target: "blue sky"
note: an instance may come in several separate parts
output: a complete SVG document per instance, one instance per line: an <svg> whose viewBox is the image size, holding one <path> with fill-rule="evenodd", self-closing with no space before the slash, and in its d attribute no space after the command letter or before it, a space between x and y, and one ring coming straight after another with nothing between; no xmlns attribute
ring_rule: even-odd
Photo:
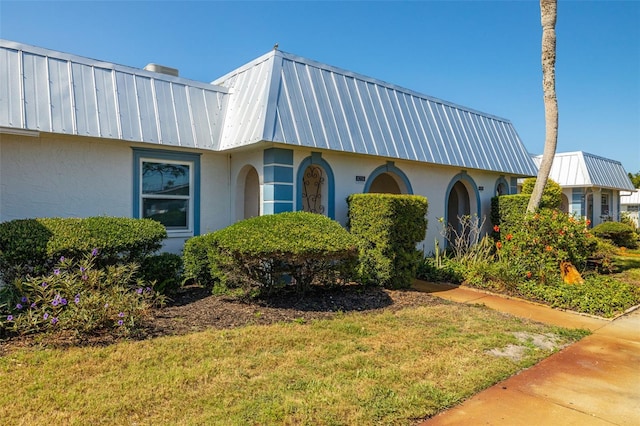
<svg viewBox="0 0 640 426"><path fill-rule="evenodd" d="M545 136L540 57L540 14L538 1L373 1L297 1L232 1L112 1L108 2L86 1L0 1L0 37L15 41L140 68L151 62L178 68L182 77L209 82L270 50L277 41L282 50L352 71L511 120L530 153L542 154ZM581 150L621 161L628 172L640 172L640 1L558 1L557 88L560 118L558 152Z"/></svg>

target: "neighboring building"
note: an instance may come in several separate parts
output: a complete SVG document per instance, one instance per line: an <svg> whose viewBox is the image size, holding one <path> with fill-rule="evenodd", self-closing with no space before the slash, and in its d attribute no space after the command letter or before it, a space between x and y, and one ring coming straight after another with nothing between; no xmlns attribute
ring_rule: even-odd
<svg viewBox="0 0 640 426"><path fill-rule="evenodd" d="M636 227L640 227L640 219L639 215L640 205L640 190L636 190L632 192L621 193L620 201L621 207L621 212L626 212L631 219L635 222Z"/></svg>
<svg viewBox="0 0 640 426"><path fill-rule="evenodd" d="M489 215L491 197L497 194L515 193L517 178L536 175L536 168L510 121L439 100L384 82L276 50L270 52L209 84L197 82L155 71L165 69L159 66L136 69L8 41L0 41L0 221L31 217L81 217L100 215L156 218L168 226L167 250L178 251L187 237L219 229L247 217L293 210L317 211L346 224L348 194L370 192L421 194L429 198L429 227L423 248L431 252L435 238L440 240L438 218L443 217L455 225L459 214Z"/></svg>
<svg viewBox="0 0 640 426"><path fill-rule="evenodd" d="M629 191L634 189L627 173L620 162L580 151L575 152L556 153L549 177L562 186L562 210L579 216L588 218L594 226L605 221L620 221L621 203L620 191ZM535 156L534 160L538 167L543 156Z"/></svg>

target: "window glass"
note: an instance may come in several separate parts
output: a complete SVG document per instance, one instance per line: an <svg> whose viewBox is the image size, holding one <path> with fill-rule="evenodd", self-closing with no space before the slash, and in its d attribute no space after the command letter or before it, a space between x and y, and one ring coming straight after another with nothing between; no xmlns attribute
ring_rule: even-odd
<svg viewBox="0 0 640 426"><path fill-rule="evenodd" d="M169 230L188 230L190 225L190 209L191 181L190 164L186 163L161 162L142 160L141 167L141 195L142 199L141 206L141 216L159 221Z"/></svg>

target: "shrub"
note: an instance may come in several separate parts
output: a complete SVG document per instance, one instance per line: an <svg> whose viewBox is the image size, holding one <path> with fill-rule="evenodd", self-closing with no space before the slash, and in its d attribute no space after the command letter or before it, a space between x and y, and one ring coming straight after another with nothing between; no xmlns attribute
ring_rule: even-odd
<svg viewBox="0 0 640 426"><path fill-rule="evenodd" d="M615 245L619 247L635 248L638 246L637 237L634 228L626 224L619 222L604 222L591 229L595 236L611 241Z"/></svg>
<svg viewBox="0 0 640 426"><path fill-rule="evenodd" d="M424 239L427 227L426 215L428 206L427 200L424 196L380 194L354 194L348 197L349 213L349 226L351 233L357 237L360 243L360 277L365 284L376 284L386 287L398 288L410 286L421 258L421 254L416 248L416 244Z"/></svg>
<svg viewBox="0 0 640 426"><path fill-rule="evenodd" d="M519 226L506 231L498 226L494 226L494 230L499 236L496 246L498 257L520 271L524 275L532 275L544 282L548 277L558 275L560 261L569 261L579 269L585 269L587 259L595 247L595 240L590 233L585 221L556 210L542 209L534 214L527 214Z"/></svg>
<svg viewBox="0 0 640 426"><path fill-rule="evenodd" d="M59 257L72 257L79 258L96 248L100 252L99 265L103 266L138 261L161 248L161 244L167 235L164 226L157 222L147 219L118 218L114 217L92 217L88 218L51 218L23 219L0 223L0 271L6 283L15 278L49 273Z"/></svg>
<svg viewBox="0 0 640 426"><path fill-rule="evenodd" d="M464 276L466 269L463 265L445 257L440 262L434 257L425 257L420 263L417 268L416 274L417 278L427 281L434 282L444 282L458 284L464 281Z"/></svg>
<svg viewBox="0 0 640 426"><path fill-rule="evenodd" d="M175 293L182 284L182 276L183 264L182 257L176 254L168 253L160 253L160 254L144 258L141 263L140 268L140 275L143 280L152 284L153 289L160 294L170 295Z"/></svg>
<svg viewBox="0 0 640 426"><path fill-rule="evenodd" d="M528 202L530 197L529 195L516 194L514 195L505 195L491 198L491 210L490 217L492 225L497 226L507 232L513 229L517 229L524 219Z"/></svg>
<svg viewBox="0 0 640 426"><path fill-rule="evenodd" d="M543 193L539 207L540 208L559 209L562 202L562 189L559 184L551 179L548 179L544 188ZM536 182L536 178L528 178L523 181L521 193L528 195L532 194Z"/></svg>
<svg viewBox="0 0 640 426"><path fill-rule="evenodd" d="M204 241L209 242L208 257L211 277L224 287L241 287L247 295L252 290L271 290L285 284L289 276L298 290L304 290L313 284L340 284L348 280L354 273L357 260L357 240L336 222L322 215L303 212L289 212L272 215L260 216L242 221L214 233Z"/></svg>
<svg viewBox="0 0 640 426"><path fill-rule="evenodd" d="M102 269L94 267L98 258L93 255L87 255L79 262L61 257L50 274L18 279L0 289L0 335L63 331L82 337L97 332L106 332L121 336L130 335L148 314L151 306L162 301L137 275L138 267L135 263L108 267Z"/></svg>
<svg viewBox="0 0 640 426"><path fill-rule="evenodd" d="M183 284L188 282L193 283L197 283L203 285L211 285L214 281L211 274L208 256L209 251L213 245L216 237L214 233L210 233L190 238L186 241L183 250L183 261L184 267Z"/></svg>

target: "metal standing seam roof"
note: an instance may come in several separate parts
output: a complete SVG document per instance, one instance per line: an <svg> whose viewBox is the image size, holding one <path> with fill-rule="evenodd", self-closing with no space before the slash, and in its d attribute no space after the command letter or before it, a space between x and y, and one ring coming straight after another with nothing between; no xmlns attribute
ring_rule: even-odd
<svg viewBox="0 0 640 426"><path fill-rule="evenodd" d="M186 79L118 65L0 39L0 126L9 128L145 142L196 148L217 149L228 89Z"/></svg>
<svg viewBox="0 0 640 426"><path fill-rule="evenodd" d="M640 205L640 190L638 189L628 194L624 193L620 193L620 204L623 205Z"/></svg>
<svg viewBox="0 0 640 426"><path fill-rule="evenodd" d="M598 156L580 151L575 152L557 153L555 154L549 177L564 187L596 187L621 190L635 190L622 164L618 161ZM539 166L542 156L537 156L533 158L537 166Z"/></svg>
<svg viewBox="0 0 640 426"><path fill-rule="evenodd" d="M489 170L525 176L536 176L536 167L523 145L512 124L507 120L466 108L371 78L287 53L274 50L218 79L213 84L228 87L231 92L220 148L225 149L265 141L315 148L364 154L468 168Z"/></svg>

